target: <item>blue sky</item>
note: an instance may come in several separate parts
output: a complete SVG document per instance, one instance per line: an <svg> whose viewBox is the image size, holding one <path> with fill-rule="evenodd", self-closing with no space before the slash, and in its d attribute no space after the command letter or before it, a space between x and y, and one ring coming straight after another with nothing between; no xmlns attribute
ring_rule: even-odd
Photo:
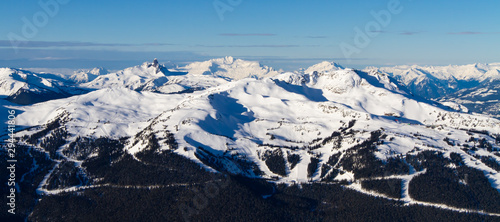
<svg viewBox="0 0 500 222"><path fill-rule="evenodd" d="M442 1L406 0L316 1L280 0L271 1L257 0L189 0L141 1L123 0L119 1L75 0L7 0L1 2L0 25L0 66L18 67L85 68L100 66L112 69L118 69L133 66L156 57L162 62L182 63L226 56L260 61L264 64L288 70L309 66L324 60L334 61L348 67L360 68L371 65L380 66L403 64L438 65L500 62L500 12L500 1L488 0L478 1L450 0ZM378 21L373 13L387 16ZM48 9L43 3L50 3Z"/></svg>

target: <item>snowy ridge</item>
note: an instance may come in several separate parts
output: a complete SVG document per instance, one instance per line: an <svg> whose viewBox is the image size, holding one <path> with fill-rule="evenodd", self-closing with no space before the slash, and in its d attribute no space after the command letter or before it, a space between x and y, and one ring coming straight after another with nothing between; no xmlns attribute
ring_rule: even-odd
<svg viewBox="0 0 500 222"><path fill-rule="evenodd" d="M82 84L81 86L87 88L92 88L97 89L101 88L122 87L128 88L134 90L139 88L149 80L163 77L168 74L168 70L159 64L157 60L154 61L156 62L152 63L145 62L144 64L113 73L98 76L97 78L90 82Z"/></svg>
<svg viewBox="0 0 500 222"><path fill-rule="evenodd" d="M106 88L119 88L124 87L132 90L141 91L148 91L168 94L190 92L201 90L229 82L226 79L215 76L199 75L191 74L180 69L169 70L155 59L152 63L146 62L142 65L129 68L117 72L99 76L93 80L87 83L80 84L81 88L99 89Z"/></svg>
<svg viewBox="0 0 500 222"><path fill-rule="evenodd" d="M58 87L63 87L64 83L51 79L41 77L34 73L27 71L18 69L6 68L0 68L0 96L9 96L17 92L22 89L38 92L47 91L52 91L58 93L62 93L62 90Z"/></svg>
<svg viewBox="0 0 500 222"><path fill-rule="evenodd" d="M80 94L87 92L85 89L81 89L73 85L66 80L57 75L46 73L34 73L26 70L6 68L0 68L0 97L4 98L8 101L18 104L25 105L33 104L50 100L68 97L73 95Z"/></svg>
<svg viewBox="0 0 500 222"><path fill-rule="evenodd" d="M148 120L160 114L163 110L171 108L177 103L174 102L184 98L180 95L169 95L171 96L148 92L138 92L124 88L108 88L91 92L86 94L58 100L49 101L42 104L36 104L31 106L18 108L22 113L15 118L20 126L35 126L48 123L63 113L69 114L70 121L66 123L66 127L69 133L76 136L89 136L119 138L133 135L146 126Z"/></svg>

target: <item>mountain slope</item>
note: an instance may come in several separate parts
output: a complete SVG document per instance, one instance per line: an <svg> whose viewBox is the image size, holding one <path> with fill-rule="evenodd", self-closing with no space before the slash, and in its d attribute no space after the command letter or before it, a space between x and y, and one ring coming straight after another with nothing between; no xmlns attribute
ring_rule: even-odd
<svg viewBox="0 0 500 222"><path fill-rule="evenodd" d="M51 75L43 74L39 74L24 70L7 68L0 68L0 96L11 102L24 105L36 103L66 97L84 92L85 91L75 88L66 82L61 80L61 78L47 78Z"/></svg>
<svg viewBox="0 0 500 222"><path fill-rule="evenodd" d="M25 107L13 107L19 110L20 114L16 117L16 121L19 126L36 126L46 124L62 116L67 116L68 120L65 124L65 129L71 137L67 139L71 140L74 137L104 137L117 138L133 136L148 124L147 121L160 114L163 110L171 108L175 106L176 102L184 98L182 95L165 95L149 92L138 92L125 88L107 88L98 90L83 95L79 95L68 98L50 101Z"/></svg>

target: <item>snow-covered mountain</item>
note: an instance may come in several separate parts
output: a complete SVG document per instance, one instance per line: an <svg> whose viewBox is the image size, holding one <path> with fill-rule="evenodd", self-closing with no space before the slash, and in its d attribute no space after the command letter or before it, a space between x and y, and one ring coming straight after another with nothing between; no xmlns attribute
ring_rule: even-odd
<svg viewBox="0 0 500 222"><path fill-rule="evenodd" d="M36 126L46 124L53 120L63 116L67 116L69 121L64 124L69 134L82 137L108 137L117 138L133 136L147 125L147 121L155 117L165 110L173 107L173 106L184 97L177 94L167 96L167 95L149 92L139 92L124 88L105 88L88 93L67 98L49 101L47 102L19 108L22 113L16 117L17 124L21 126Z"/></svg>
<svg viewBox="0 0 500 222"><path fill-rule="evenodd" d="M83 88L101 89L102 88L122 86L133 90L146 91L151 91L163 93L171 93L190 92L205 89L229 82L230 81L248 77L254 77L261 78L278 74L278 72L266 66L261 66L256 62L245 61L240 59L234 59L230 57L215 59L204 62L198 62L192 63L184 67L178 67L174 69L168 69L164 66L158 63L156 59L151 63L147 62L139 66L132 67L118 72L105 75L101 75L92 81L79 85Z"/></svg>
<svg viewBox="0 0 500 222"><path fill-rule="evenodd" d="M21 70L17 69L5 68L0 68L0 95L5 97L13 94L23 88L32 88L35 90L50 90L56 92L61 93L62 91L58 89L56 85L51 80L40 77L35 74L28 71Z"/></svg>
<svg viewBox="0 0 500 222"><path fill-rule="evenodd" d="M250 77L256 78L260 78L273 76L279 74L279 72L270 67L260 65L260 63L253 61L247 61L240 59L235 59L229 56L228 57L209 60L210 61L199 62L195 62L188 65L179 69L183 70L191 74L204 75L210 75L228 78L233 80L237 80Z"/></svg>
<svg viewBox="0 0 500 222"><path fill-rule="evenodd" d="M39 74L24 70L8 68L0 68L0 97L6 98L9 101L20 104L31 104L39 102L71 96L82 92L83 91L72 86L59 77L54 79L53 76L46 74Z"/></svg>
<svg viewBox="0 0 500 222"><path fill-rule="evenodd" d="M420 66L414 65L410 66L406 65L391 67L383 67L379 68L373 67L368 67L367 70L378 70L376 71L387 73L396 78L406 85L410 85L411 83L418 84L427 79L434 78L434 79L450 81L454 80L457 81L475 81L480 82L500 79L499 69L500 71L500 63L483 64L475 63L476 64L464 65L434 66ZM454 86L450 86L451 89Z"/></svg>
<svg viewBox="0 0 500 222"><path fill-rule="evenodd" d="M83 69L75 71L68 79L75 83L84 83L92 81L98 77L98 76L103 75L109 74L109 71L101 67L100 68L88 69Z"/></svg>
<svg viewBox="0 0 500 222"><path fill-rule="evenodd" d="M104 75L100 75L96 78L90 82L81 84L80 86L86 88L91 88L96 89L118 87L122 87L130 89L135 90L139 88L144 85L148 81L161 78L165 78L170 72L155 59L152 63L146 62L141 65L125 69L117 72Z"/></svg>
<svg viewBox="0 0 500 222"><path fill-rule="evenodd" d="M410 204L440 204L420 197L412 189L422 178L431 177L437 163L443 170L459 168L489 181L489 186L500 190L499 148L500 121L486 116L459 113L406 93L387 75L376 72L365 72L333 66L326 69L321 64L316 71L313 67L309 73L284 73L274 77L257 79L249 78L230 82L188 94L159 94L151 92L137 92L122 86L137 86L118 83L114 81L105 82L109 88L95 91L85 95L47 102L24 108L18 118L19 125L38 126L18 133L24 144L37 147L48 152L52 158L65 162L75 162L74 167L79 172L87 172L82 177L86 178L85 186L102 184L101 179L94 178L90 169L78 163L92 160L100 152L97 147L90 151L81 150L74 145L84 138L89 141L104 137L114 139L126 138L123 150L139 162L147 163L149 156L170 152L189 159L210 171L270 180L281 183L329 182L350 184L349 188L368 193L372 192L364 185L365 181L375 181L389 178L400 180L402 192L399 198ZM50 181L43 181L38 192L50 194L86 188L64 182L51 189ZM134 73L140 70L146 75L168 77L153 64L145 64L125 71L121 74ZM51 137L57 140L56 147L46 146ZM383 193L375 193L381 197L393 198ZM459 173L455 176L460 179L463 174ZM54 176L52 171L47 178Z"/></svg>
<svg viewBox="0 0 500 222"><path fill-rule="evenodd" d="M181 102L176 108L166 111L152 121L151 125L133 139L127 149L134 154L151 148L151 144L142 140L153 136L158 139L158 144L165 144L170 138L165 136L172 132L178 144L176 148L160 145L159 150L172 150L199 162L210 168L250 176L263 176L267 178L277 178L284 182L296 181L325 180L335 166L327 163L335 155L341 155L367 140L376 131L392 139L376 149L374 155L384 161L399 156L415 152L415 146L422 150L463 153L460 148L455 148L442 141L446 136L458 143L466 143L469 138L467 130L485 131L488 136L500 133L500 121L483 116L474 116L449 111L415 99L401 91L385 77L347 69L329 73L317 73L302 75L289 73L261 80L247 79L220 86ZM282 171L273 171L266 159L274 152L279 152L283 161ZM321 172L319 168L307 174L308 166L314 158L318 167L323 165L328 168L328 172ZM296 168L285 161L288 156L295 156L302 161ZM495 182L494 186L500 189L500 174L496 173L490 177ZM256 165L254 168L245 168L236 162L243 160ZM487 136L486 139L494 144L494 138ZM354 172L344 172L357 178ZM210 163L214 157L218 163ZM465 159L473 156L464 155ZM339 167L334 171L343 169Z"/></svg>
<svg viewBox="0 0 500 222"><path fill-rule="evenodd" d="M316 64L308 68L303 72L306 73L311 73L315 71L318 72L331 72L344 69L342 66L334 62L323 61L323 62Z"/></svg>
<svg viewBox="0 0 500 222"><path fill-rule="evenodd" d="M464 106L473 112L487 114L498 117L500 114L498 107L498 102L499 94L495 92L500 80L500 63L482 64L477 64L463 65L459 66L455 65L443 66L407 66L385 67L380 68L372 67L365 69L367 71L376 71L387 74L396 79L403 85L405 85L413 94L421 96L425 98L436 100L443 102L454 102ZM483 96L483 92L489 92L488 95Z"/></svg>
<svg viewBox="0 0 500 222"><path fill-rule="evenodd" d="M26 106L6 104L6 108L18 110L16 119L18 144L34 162L25 161L24 185L43 197L60 196L76 194L92 199L100 196L85 191L96 189L165 189L194 186L207 183L207 172L281 184L338 186L410 206L426 206L458 212L466 212L496 217L500 215L500 120L484 115L459 112L461 101L449 99L445 105L414 95L397 81L398 75L373 69L362 71L342 67L336 63L324 62L298 72L264 72L256 76L247 70L259 70L252 63L228 58L212 60L207 67L218 67L207 73L200 62L185 67L168 69L155 61L108 74L100 75L91 81L77 86L94 90L88 93ZM466 95L480 96L496 92L475 90L457 92ZM244 66L244 70L233 75L224 71ZM262 196L265 200L279 194L274 191ZM35 208L33 215L43 215L44 210ZM494 80L484 79L490 83L495 87ZM37 206L46 206L46 200Z"/></svg>

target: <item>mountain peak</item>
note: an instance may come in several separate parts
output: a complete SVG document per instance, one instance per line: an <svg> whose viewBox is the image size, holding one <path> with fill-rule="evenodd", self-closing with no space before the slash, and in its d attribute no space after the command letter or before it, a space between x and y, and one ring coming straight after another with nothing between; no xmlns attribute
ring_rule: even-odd
<svg viewBox="0 0 500 222"><path fill-rule="evenodd" d="M158 67L159 66L157 58L156 57L153 61L153 65L154 67Z"/></svg>
<svg viewBox="0 0 500 222"><path fill-rule="evenodd" d="M160 66L161 66L158 61L157 58L155 58L152 63L147 61L142 64L141 66L145 68L153 67L158 68Z"/></svg>
<svg viewBox="0 0 500 222"><path fill-rule="evenodd" d="M334 62L324 61L323 62L316 64L312 66L305 70L305 73L313 73L314 71L321 72L329 72L344 69L344 67Z"/></svg>
<svg viewBox="0 0 500 222"><path fill-rule="evenodd" d="M109 74L109 72L108 70L101 67L97 67L90 70L86 69L82 69L74 72L73 75L70 76L69 79L70 80L76 83L84 83L92 81L95 79L99 76Z"/></svg>
<svg viewBox="0 0 500 222"><path fill-rule="evenodd" d="M153 68L155 69L154 72L156 74L161 73L165 74L165 75L169 73L169 70L163 65L159 63L157 58L154 58L153 62L152 63L148 62L145 62L140 66L145 69Z"/></svg>

